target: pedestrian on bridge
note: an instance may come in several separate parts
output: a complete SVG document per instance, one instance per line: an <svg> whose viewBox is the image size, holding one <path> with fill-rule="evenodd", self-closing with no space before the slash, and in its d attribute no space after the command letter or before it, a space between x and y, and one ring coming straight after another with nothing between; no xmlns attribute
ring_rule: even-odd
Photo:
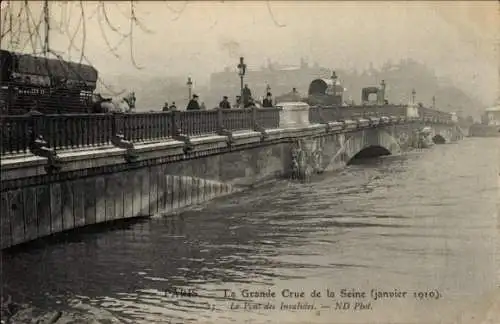
<svg viewBox="0 0 500 324"><path fill-rule="evenodd" d="M231 109L231 105L229 101L228 102L228 98L227 96L223 96L223 100L219 103L219 108L222 109Z"/></svg>
<svg viewBox="0 0 500 324"><path fill-rule="evenodd" d="M262 103L262 107L267 108L271 108L273 107L272 94L269 92L268 92L265 99L264 99Z"/></svg>
<svg viewBox="0 0 500 324"><path fill-rule="evenodd" d="M162 110L162 111L167 112L165 111L169 111L169 107L168 102L165 102L163 107Z"/></svg>
<svg viewBox="0 0 500 324"><path fill-rule="evenodd" d="M243 89L242 88L243 104L245 108L249 106L250 102L251 95L252 97L251 91L248 87L248 83L247 85L246 83Z"/></svg>
<svg viewBox="0 0 500 324"><path fill-rule="evenodd" d="M200 106L198 102L198 95L194 94L188 104L186 108L186 110L200 110Z"/></svg>
<svg viewBox="0 0 500 324"><path fill-rule="evenodd" d="M236 98L234 108L241 108L242 106L242 101L241 96L236 96Z"/></svg>

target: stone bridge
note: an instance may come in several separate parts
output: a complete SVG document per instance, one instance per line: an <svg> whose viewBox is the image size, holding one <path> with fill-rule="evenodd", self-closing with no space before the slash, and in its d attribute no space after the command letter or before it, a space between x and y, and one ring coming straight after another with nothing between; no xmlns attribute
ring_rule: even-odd
<svg viewBox="0 0 500 324"><path fill-rule="evenodd" d="M3 122L11 137L14 129L29 129L34 141L22 137L26 132L16 133L16 141L2 142L1 235L2 249L49 235L90 225L141 216L167 215L214 198L250 188L257 184L283 177L305 179L312 174L341 168L355 158L402 153L422 146L422 129L431 127L431 137L448 141L458 140L461 136L455 123L444 113L430 115L412 114L408 107L386 107L376 114L360 112L367 109L362 107L354 111L346 109L339 115L325 108L312 108L296 103L270 110L186 112L181 114L164 113L120 116L102 115L75 119L50 116L32 118L25 128L18 125L25 119L15 118ZM53 120L67 127L77 130L86 119L95 118L99 121L86 126L71 139L62 139L61 128L50 128ZM106 133L106 124L112 122L114 132L118 129L125 135ZM91 127L101 131L92 135ZM214 128L208 123L213 116ZM197 118L198 124L188 118Z"/></svg>

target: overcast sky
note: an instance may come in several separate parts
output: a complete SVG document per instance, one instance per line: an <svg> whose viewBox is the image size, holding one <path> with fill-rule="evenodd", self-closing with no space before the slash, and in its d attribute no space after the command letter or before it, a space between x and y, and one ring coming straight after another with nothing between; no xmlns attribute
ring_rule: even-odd
<svg viewBox="0 0 500 324"><path fill-rule="evenodd" d="M496 47L499 37L499 6L497 1L439 2L398 1L384 2L339 1L303 2L228 1L180 2L155 2L141 1L136 4L137 17L151 33L145 33L135 26L133 49L136 61L143 69L137 72L131 63L129 41L124 41L118 48L119 59L111 54L100 30L99 19L103 22L103 28L112 46L118 43L121 37L107 26L96 2L85 2L86 30L85 53L106 81L106 76L119 73L136 73L138 77L191 75L200 82L208 81L209 73L222 70L224 66L236 66L239 55L244 56L250 68L259 68L268 58L287 64L298 64L301 57L330 68L367 68L372 61L375 68L388 60L395 62L402 58L413 58L429 65L440 76L447 76L458 86L475 94L487 104L494 103L499 91L499 53ZM68 36L55 30L58 20L69 20L72 32L78 24L81 10L77 1L62 5L54 2L50 5L54 29L51 33L51 47L65 52L69 41ZM128 1L118 2L106 2L106 9L110 21L124 33L128 32L130 7ZM78 32L74 43L80 48L82 33ZM77 52L73 49L71 58L78 59Z"/></svg>

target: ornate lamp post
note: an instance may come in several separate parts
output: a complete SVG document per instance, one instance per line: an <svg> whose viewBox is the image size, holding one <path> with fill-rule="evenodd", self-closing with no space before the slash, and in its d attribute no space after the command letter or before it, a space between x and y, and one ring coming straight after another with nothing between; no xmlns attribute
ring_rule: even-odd
<svg viewBox="0 0 500 324"><path fill-rule="evenodd" d="M240 93L242 100L243 98L243 82L246 71L246 65L244 62L244 57L240 57L240 62L237 67L238 69L238 73L240 77Z"/></svg>
<svg viewBox="0 0 500 324"><path fill-rule="evenodd" d="M436 109L436 104L435 106L436 100L435 96L433 96L432 99L432 108L435 109Z"/></svg>
<svg viewBox="0 0 500 324"><path fill-rule="evenodd" d="M335 71L332 71L332 75L331 78L333 82L333 94L336 98L337 94L337 88L336 90L337 80L338 78Z"/></svg>
<svg viewBox="0 0 500 324"><path fill-rule="evenodd" d="M267 94L268 93L271 91L271 88L269 84L267 84L266 87L266 96Z"/></svg>
<svg viewBox="0 0 500 324"><path fill-rule="evenodd" d="M188 91L189 95L188 100L191 100L192 94L192 87L193 83L192 82L191 77L188 77L187 83L186 84L188 87Z"/></svg>
<svg viewBox="0 0 500 324"><path fill-rule="evenodd" d="M412 89L412 105L415 105L415 101L416 93L415 89Z"/></svg>

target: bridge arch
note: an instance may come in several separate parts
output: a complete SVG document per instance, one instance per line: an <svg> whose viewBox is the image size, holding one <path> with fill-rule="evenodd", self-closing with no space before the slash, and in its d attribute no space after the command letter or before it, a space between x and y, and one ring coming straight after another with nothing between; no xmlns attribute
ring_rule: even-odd
<svg viewBox="0 0 500 324"><path fill-rule="evenodd" d="M340 140L340 147L331 156L325 167L326 170L340 162L347 164L349 164L355 159L388 155L400 154L402 150L398 139L396 139L389 131L382 129L372 129L359 132L351 133Z"/></svg>
<svg viewBox="0 0 500 324"><path fill-rule="evenodd" d="M371 145L363 148L351 158L347 161L347 164L351 164L356 161L361 159L372 158L381 156L392 155L391 151L387 148L379 145Z"/></svg>

